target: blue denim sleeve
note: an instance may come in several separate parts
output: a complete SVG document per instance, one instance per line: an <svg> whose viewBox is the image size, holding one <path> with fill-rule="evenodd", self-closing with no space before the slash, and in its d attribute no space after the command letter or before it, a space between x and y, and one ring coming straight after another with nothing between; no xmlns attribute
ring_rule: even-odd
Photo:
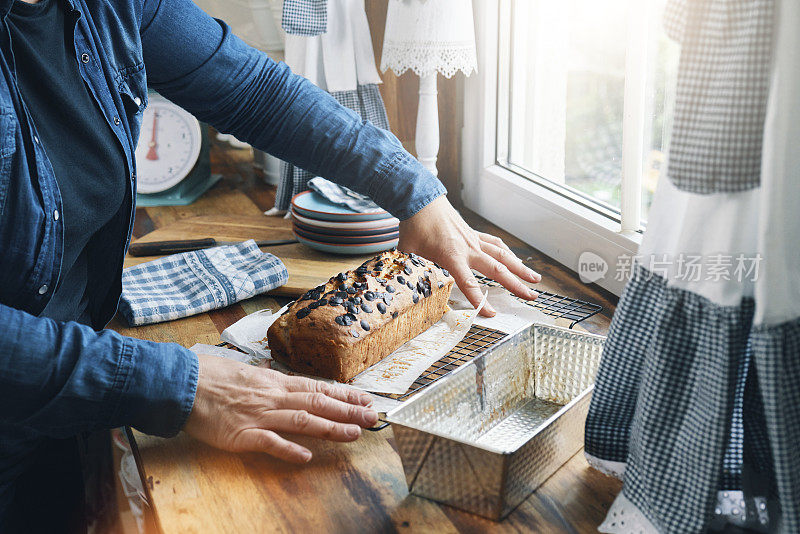
<svg viewBox="0 0 800 534"><path fill-rule="evenodd" d="M262 150L300 167L369 196L378 204L400 219L406 219L447 191L440 181L405 150L394 135L371 124L302 77L293 74L285 64L275 62L265 54L248 46L233 34L226 24L207 15L190 0L147 0L144 6L141 32L148 82L157 91L222 132L230 133Z"/></svg>
<svg viewBox="0 0 800 534"><path fill-rule="evenodd" d="M129 425L147 433L167 437L175 435L182 427L192 409L198 376L198 359L193 353L176 344L150 342L124 337L110 330L98 332L74 322L62 323L32 315L0 304L0 408L0 422L29 428L41 434L58 438L74 435L78 432Z"/></svg>

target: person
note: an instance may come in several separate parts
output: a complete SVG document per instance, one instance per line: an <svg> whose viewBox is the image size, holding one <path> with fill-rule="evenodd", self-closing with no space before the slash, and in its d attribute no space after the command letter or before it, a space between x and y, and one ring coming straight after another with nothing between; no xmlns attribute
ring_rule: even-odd
<svg viewBox="0 0 800 534"><path fill-rule="evenodd" d="M149 86L209 124L278 157L366 194L400 219L400 247L439 262L449 270L473 305L481 298L473 267L498 281L522 298L535 298L535 292L522 282L540 281L498 238L472 230L447 201L443 185L406 152L392 134L363 121L316 87L234 36L226 24L208 16L188 0L0 0L3 30L0 59L0 335L0 530L53 531L84 528L87 520L82 511L81 458L92 463L90 432L126 425L166 438L182 430L202 441L230 451L260 451L291 462L309 462L311 451L279 435L285 432L350 442L378 418L367 395L191 352L178 345L127 338L103 328L115 313L120 293L122 263L133 223L136 174L134 155Z"/></svg>
<svg viewBox="0 0 800 534"><path fill-rule="evenodd" d="M672 132L665 175L659 181L638 258L613 317L587 416L585 450L590 465L623 480L622 489L598 530L605 533L800 532L800 247L800 209L800 153L793 144L800 134L799 2L792 0L669 0L664 17L668 34L681 45Z"/></svg>

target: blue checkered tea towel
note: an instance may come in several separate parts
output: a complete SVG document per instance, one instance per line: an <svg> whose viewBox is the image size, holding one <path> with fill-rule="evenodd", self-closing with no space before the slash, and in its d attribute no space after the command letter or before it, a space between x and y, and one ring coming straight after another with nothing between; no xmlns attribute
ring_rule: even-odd
<svg viewBox="0 0 800 534"><path fill-rule="evenodd" d="M374 212L382 209L368 197L358 193L346 187L338 185L324 178L316 177L308 181L308 187L318 193L331 202L338 205L346 207L356 212L363 213Z"/></svg>
<svg viewBox="0 0 800 534"><path fill-rule="evenodd" d="M288 34L304 36L314 36L326 33L327 29L327 0L284 0L282 14L281 26Z"/></svg>
<svg viewBox="0 0 800 534"><path fill-rule="evenodd" d="M288 272L282 262L272 254L261 252L253 239L234 245L229 245L172 255L125 269L122 276L123 287L119 311L131 326L135 326L172 320L231 305L236 302L270 290L285 284L288 279Z"/></svg>

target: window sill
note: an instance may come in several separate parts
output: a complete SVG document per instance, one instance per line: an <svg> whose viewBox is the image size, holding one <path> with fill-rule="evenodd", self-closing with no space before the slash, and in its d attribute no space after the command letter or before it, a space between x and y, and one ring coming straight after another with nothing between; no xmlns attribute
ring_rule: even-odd
<svg viewBox="0 0 800 534"><path fill-rule="evenodd" d="M466 181L462 197L465 206L571 269L578 271L579 259L583 252L593 252L606 262L608 269L604 276L596 281L598 285L617 295L621 293L624 283L615 276L620 257L635 255L642 240L642 233L621 233L619 223L497 165L491 165L481 170L480 174Z"/></svg>

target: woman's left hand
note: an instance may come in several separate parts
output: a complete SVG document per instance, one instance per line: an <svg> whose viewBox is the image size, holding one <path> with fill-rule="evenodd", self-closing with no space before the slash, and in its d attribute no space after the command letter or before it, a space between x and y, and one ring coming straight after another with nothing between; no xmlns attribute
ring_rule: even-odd
<svg viewBox="0 0 800 534"><path fill-rule="evenodd" d="M472 268L498 282L518 297L530 300L537 298L538 293L524 284L522 280L533 283L541 282L541 276L527 267L505 244L500 238L473 230L453 207L445 197L441 196L408 219L400 222L399 250L414 252L441 265L451 273L459 287L473 306L477 307L483 298L478 281L472 273ZM495 310L487 303L481 311L482 316L495 316Z"/></svg>

